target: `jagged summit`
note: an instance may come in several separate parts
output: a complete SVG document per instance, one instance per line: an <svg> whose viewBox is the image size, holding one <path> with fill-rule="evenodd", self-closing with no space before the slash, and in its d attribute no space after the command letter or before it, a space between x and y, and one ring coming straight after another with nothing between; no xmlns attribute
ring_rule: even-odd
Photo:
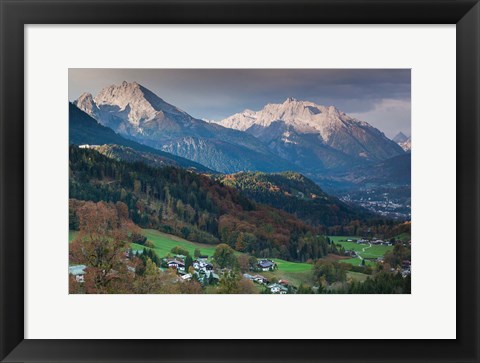
<svg viewBox="0 0 480 363"><path fill-rule="evenodd" d="M143 86L136 82L130 82L124 81L119 85L112 85L103 89L93 98L93 102L97 108L97 113L107 112L124 113L125 120L134 125L140 125L157 117L160 112L166 112L174 115L185 114L183 111L168 103ZM76 101L76 105L88 113L89 109L82 106L80 98ZM90 108L95 112L95 107L93 106Z"/></svg>
<svg viewBox="0 0 480 363"><path fill-rule="evenodd" d="M298 100L290 96L282 104L268 104L262 109L258 111L245 110L218 122L221 126L248 132L260 139L282 155L288 155L289 150L279 150L283 144L304 146L305 150L301 153L300 157L310 154L308 158L317 157L331 164L342 163L343 156L339 155L327 157L325 149L315 151L320 145L327 146L342 153L358 158L368 160L380 160L401 154L402 150L393 142L386 137L383 133L366 122L358 120L349 116L332 105L328 106L319 105L310 101ZM298 159L299 155L295 154L291 156L290 160Z"/></svg>
<svg viewBox="0 0 480 363"><path fill-rule="evenodd" d="M236 114L218 122L222 126L236 129L244 131L255 125L263 127L267 127L277 121L284 121L286 125L292 126L295 131L303 133L319 133L324 141L328 141L337 129L354 124L365 126L371 126L367 124L350 117L333 106L327 106L319 105L309 101L301 101L289 96L283 104L268 104L261 110L256 112L248 110Z"/></svg>

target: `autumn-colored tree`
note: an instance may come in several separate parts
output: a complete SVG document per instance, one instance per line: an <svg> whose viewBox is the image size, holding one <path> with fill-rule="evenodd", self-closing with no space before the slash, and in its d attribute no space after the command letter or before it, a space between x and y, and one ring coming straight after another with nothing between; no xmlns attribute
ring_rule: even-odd
<svg viewBox="0 0 480 363"><path fill-rule="evenodd" d="M83 264L87 266L84 287L86 293L104 293L109 292L108 287L112 281L126 275L126 266L123 260L127 249L125 243L127 236L127 229L121 218L119 218L117 210L114 205L103 202L96 203L92 202L86 202L76 210L79 222L79 232L74 240L70 245L70 263Z"/></svg>
<svg viewBox="0 0 480 363"><path fill-rule="evenodd" d="M192 280L190 281L186 281L179 284L178 285L178 293L183 294L202 294L203 290L201 285L198 281Z"/></svg>
<svg viewBox="0 0 480 363"><path fill-rule="evenodd" d="M224 268L228 267L232 268L235 264L236 260L233 249L227 245L222 243L217 246L215 250L214 255L213 257L215 262L220 268Z"/></svg>
<svg viewBox="0 0 480 363"><path fill-rule="evenodd" d="M238 286L238 293L241 294L253 294L257 293L257 290L254 283L251 280L243 278L239 281Z"/></svg>
<svg viewBox="0 0 480 363"><path fill-rule="evenodd" d="M241 272L246 272L250 270L250 256L249 256L245 254L239 254L237 257L237 264Z"/></svg>
<svg viewBox="0 0 480 363"><path fill-rule="evenodd" d="M220 294L235 294L239 293L239 283L241 279L239 275L232 271L230 271L223 274L220 279L219 286L217 292Z"/></svg>
<svg viewBox="0 0 480 363"><path fill-rule="evenodd" d="M159 293L161 290L161 282L159 278L161 273L155 263L149 258L146 261L145 270L142 277L136 277L136 285L137 293L150 294L155 293Z"/></svg>

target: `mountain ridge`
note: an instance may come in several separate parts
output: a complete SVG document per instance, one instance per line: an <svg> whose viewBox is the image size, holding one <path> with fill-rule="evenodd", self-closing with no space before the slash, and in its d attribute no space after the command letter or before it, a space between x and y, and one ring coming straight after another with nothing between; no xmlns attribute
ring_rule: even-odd
<svg viewBox="0 0 480 363"><path fill-rule="evenodd" d="M136 142L132 140L126 139L116 133L111 129L100 124L94 119L86 113L73 104L69 102L69 143L77 145L98 145L113 144L130 148L142 153L148 153L156 156L158 160L162 160L167 165L177 166L196 170L200 172L204 172L213 173L214 171L200 164L190 160L158 150Z"/></svg>
<svg viewBox="0 0 480 363"><path fill-rule="evenodd" d="M184 111L166 102L149 90L135 82L129 83L124 81L120 86L112 85L101 90L95 98L90 94L84 94L75 101L76 105L103 125L109 127L123 136L141 143L200 163L212 169L222 172L233 172L243 170L254 170L277 171L295 169L296 166L276 155L252 135L194 118Z"/></svg>
<svg viewBox="0 0 480 363"><path fill-rule="evenodd" d="M332 169L340 167L346 167L365 162L377 162L404 153L398 145L386 137L383 133L366 122L355 119L333 106L322 106L309 101L301 101L294 98L289 98L280 104L268 104L259 111L246 110L216 122L223 126L244 131L251 134L259 139L278 154L301 167L305 167L309 158L322 165L324 169Z"/></svg>
<svg viewBox="0 0 480 363"><path fill-rule="evenodd" d="M257 172L242 172L233 174L216 176L223 184L237 189L256 202L266 204L276 208L281 209L314 226L322 225L328 227L338 225L347 224L354 220L363 220L375 218L374 214L360 207L348 205L337 198L324 192L320 186L302 174L294 172L268 173Z"/></svg>

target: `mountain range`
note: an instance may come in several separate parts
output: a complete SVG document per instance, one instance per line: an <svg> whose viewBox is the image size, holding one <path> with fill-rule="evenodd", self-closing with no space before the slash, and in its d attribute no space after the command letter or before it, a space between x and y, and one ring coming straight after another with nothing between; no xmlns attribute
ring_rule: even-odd
<svg viewBox="0 0 480 363"><path fill-rule="evenodd" d="M258 111L246 110L219 121L207 121L195 118L179 108L165 101L140 84L125 82L102 89L95 97L88 93L82 94L74 103L76 110L71 111L71 144L118 144L124 148L105 147L99 151L133 160L143 160L151 165L160 162L196 169L201 172L218 172L226 174L249 171L274 172L294 171L304 174L333 193L336 188L361 188L370 180L400 185L409 184L410 173L405 174L411 159L402 148L410 140L405 136L391 140L382 132L366 122L351 117L333 106L325 106L290 98L279 104L270 103ZM88 123L77 122L76 118L87 119ZM78 111L85 115L80 117Z"/></svg>
<svg viewBox="0 0 480 363"><path fill-rule="evenodd" d="M229 173L244 170L260 170L269 171L290 170L296 168L293 164L274 154L271 150L252 135L194 118L184 111L166 102L149 90L135 82L131 83L124 82L119 85L114 85L105 88L95 97L88 93L84 93L74 102L77 107L94 118L102 125L108 127L124 137L163 151L192 160L216 171Z"/></svg>
<svg viewBox="0 0 480 363"><path fill-rule="evenodd" d="M280 104L268 104L260 111L247 110L217 122L222 126L247 132L260 140L274 152L303 169L320 171L331 169L342 169L367 162L376 162L403 154L403 150L394 142L386 137L382 132L367 123L353 118L333 106L324 106L306 101L300 101L293 98L289 98Z"/></svg>
<svg viewBox="0 0 480 363"><path fill-rule="evenodd" d="M102 125L110 128L124 137L163 151L195 161L217 171L227 173L256 170L268 172L290 170L320 172L331 170L344 170L356 165L381 161L404 153L401 147L385 136L382 132L365 122L354 119L333 106L323 106L310 102L289 98L281 104L269 104L259 111L246 110L217 122L209 122L195 118L179 108L168 103L140 84L123 82L119 85L114 85L104 88L94 97L88 93L82 94L75 102L76 106L94 118Z"/></svg>

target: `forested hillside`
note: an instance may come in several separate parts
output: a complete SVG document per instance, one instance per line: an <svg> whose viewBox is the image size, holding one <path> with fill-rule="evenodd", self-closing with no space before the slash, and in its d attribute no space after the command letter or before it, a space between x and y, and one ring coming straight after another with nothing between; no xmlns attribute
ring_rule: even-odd
<svg viewBox="0 0 480 363"><path fill-rule="evenodd" d="M248 197L260 203L267 204L295 215L309 224L316 226L328 226L345 225L355 220L363 221L374 218L374 214L363 208L348 205L336 198L328 195L315 183L301 174L293 172L276 173L250 172L242 172L218 177L225 185L234 187L240 190Z"/></svg>
<svg viewBox="0 0 480 363"><path fill-rule="evenodd" d="M115 202L121 201L128 206L129 218L136 224L142 227L156 229L177 235L192 241L214 244L221 242L226 243L238 251L246 252L259 257L275 257L293 261L303 261L320 258L326 255L331 247L320 234L317 228L309 226L292 215L280 210L253 202L235 189L227 186L209 177L183 169L172 167L154 168L141 163L130 163L108 158L93 150L70 146L70 229L76 230L75 200Z"/></svg>

